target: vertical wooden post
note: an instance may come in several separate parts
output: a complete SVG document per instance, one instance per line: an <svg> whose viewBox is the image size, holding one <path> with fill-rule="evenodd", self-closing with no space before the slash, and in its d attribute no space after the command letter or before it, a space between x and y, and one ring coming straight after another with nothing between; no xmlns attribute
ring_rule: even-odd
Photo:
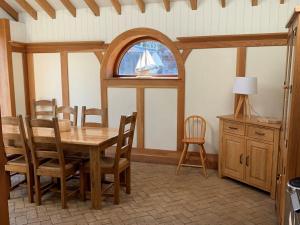
<svg viewBox="0 0 300 225"><path fill-rule="evenodd" d="M237 52L236 69L236 76L239 77L244 77L246 72L246 64L247 48L245 47L239 47L241 48L237 48ZM235 95L234 107L234 111L235 113L238 103L238 102L240 95L236 94ZM244 115L244 111L243 107L240 111L239 116L240 116Z"/></svg>
<svg viewBox="0 0 300 225"><path fill-rule="evenodd" d="M9 43L10 39L10 27L9 20L5 19L0 19L0 59L1 63L0 64L0 103L2 110L2 115L16 115L15 97L14 86L13 72L12 65L12 54L11 47Z"/></svg>
<svg viewBox="0 0 300 225"><path fill-rule="evenodd" d="M177 88L177 151L181 151L183 148L182 140L184 135L184 126L185 108L185 80L181 81Z"/></svg>
<svg viewBox="0 0 300 225"><path fill-rule="evenodd" d="M29 85L28 68L27 57L26 53L22 53L22 66L23 66L24 88L25 101L26 113L28 115L30 115L31 110L30 105L30 94Z"/></svg>
<svg viewBox="0 0 300 225"><path fill-rule="evenodd" d="M144 93L145 89L143 88L136 88L136 96L137 114L138 112L137 119L137 147L139 151L140 151L144 150L145 146L144 145Z"/></svg>
<svg viewBox="0 0 300 225"><path fill-rule="evenodd" d="M66 52L62 52L60 53L61 69L61 74L62 92L62 102L64 106L68 106L70 105L69 92L69 84L68 67L68 53ZM69 114L65 114L63 115L65 119L69 119L70 118Z"/></svg>
<svg viewBox="0 0 300 225"><path fill-rule="evenodd" d="M33 53L28 53L26 54L27 70L27 83L28 95L27 99L29 99L27 103L26 101L26 104L30 104L26 106L27 109L27 106L30 110L30 114L32 115L33 106L33 102L35 98L35 81L34 70L34 66ZM24 81L25 83L25 78Z"/></svg>
<svg viewBox="0 0 300 225"><path fill-rule="evenodd" d="M8 200L8 186L5 172L4 168L5 162L4 151L4 147L2 134L2 130L1 115L0 117L0 184L1 188L0 201L0 224L3 225L9 225L9 219Z"/></svg>

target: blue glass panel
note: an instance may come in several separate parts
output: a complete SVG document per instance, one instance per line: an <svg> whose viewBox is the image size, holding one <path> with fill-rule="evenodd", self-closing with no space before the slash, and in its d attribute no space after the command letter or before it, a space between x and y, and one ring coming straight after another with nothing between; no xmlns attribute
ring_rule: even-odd
<svg viewBox="0 0 300 225"><path fill-rule="evenodd" d="M178 75L177 64L174 56L170 50L164 45L156 41L143 41L135 44L126 52L121 60L119 67L118 74L120 76L174 76Z"/></svg>

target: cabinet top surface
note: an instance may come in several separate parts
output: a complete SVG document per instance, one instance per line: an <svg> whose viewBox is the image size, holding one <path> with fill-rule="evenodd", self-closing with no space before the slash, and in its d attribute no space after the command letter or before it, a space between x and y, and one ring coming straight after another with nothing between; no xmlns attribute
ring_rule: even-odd
<svg viewBox="0 0 300 225"><path fill-rule="evenodd" d="M281 125L281 123L265 122L258 121L260 117L262 120L262 117L255 116L251 116L251 118L245 117L237 117L237 118L233 115L223 115L216 117L222 120L224 120L238 122L249 124L250 124L267 127L275 129L280 129Z"/></svg>

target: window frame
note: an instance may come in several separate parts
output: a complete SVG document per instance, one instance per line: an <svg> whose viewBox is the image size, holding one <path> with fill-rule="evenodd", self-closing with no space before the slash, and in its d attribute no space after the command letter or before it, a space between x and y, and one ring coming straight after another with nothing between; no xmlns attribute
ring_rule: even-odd
<svg viewBox="0 0 300 225"><path fill-rule="evenodd" d="M173 53L170 49L170 48L160 41L154 38L146 37L147 38L143 37L134 40L126 45L120 52L117 57L117 59L115 62L114 69L113 78L124 79L163 79L179 79L179 75L178 66L176 59ZM143 77L138 77L138 75L119 75L119 70L121 62L125 55L129 50L131 48L138 43L142 42L146 42L147 41L152 41L157 42L166 47L170 52L173 56L176 63L177 70L177 74L176 75L172 74L154 75L147 75Z"/></svg>

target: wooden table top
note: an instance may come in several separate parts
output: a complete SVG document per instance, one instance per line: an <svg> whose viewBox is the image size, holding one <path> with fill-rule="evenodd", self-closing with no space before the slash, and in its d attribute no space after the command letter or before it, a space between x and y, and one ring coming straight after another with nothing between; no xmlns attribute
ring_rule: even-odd
<svg viewBox="0 0 300 225"><path fill-rule="evenodd" d="M61 139L62 143L73 144L85 145L92 146L97 146L104 142L105 141L114 138L118 136L118 129L114 128L89 128L71 127L71 131L61 132ZM34 135L35 135L43 137L53 137L54 135L53 129L45 128L35 128L33 129ZM18 133L18 131L14 125L14 127L8 126L3 126L3 133Z"/></svg>

